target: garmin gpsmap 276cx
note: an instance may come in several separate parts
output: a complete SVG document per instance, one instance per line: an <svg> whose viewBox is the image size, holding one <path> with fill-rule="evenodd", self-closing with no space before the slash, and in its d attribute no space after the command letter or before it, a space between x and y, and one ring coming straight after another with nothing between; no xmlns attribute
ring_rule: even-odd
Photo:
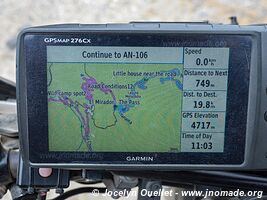
<svg viewBox="0 0 267 200"><path fill-rule="evenodd" d="M19 127L22 160L31 166L45 167L104 169L151 169L168 170L185 169L267 169L267 163L267 90L267 26L247 26L212 24L150 23L131 23L124 24L86 25L76 24L56 25L30 28L23 31L19 36L17 54L17 88Z"/></svg>

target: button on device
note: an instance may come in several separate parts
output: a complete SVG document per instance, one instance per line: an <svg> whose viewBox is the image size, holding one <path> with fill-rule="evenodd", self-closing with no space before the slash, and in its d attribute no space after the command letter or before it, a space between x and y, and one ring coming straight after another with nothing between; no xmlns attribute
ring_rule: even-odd
<svg viewBox="0 0 267 200"><path fill-rule="evenodd" d="M265 111L264 116L265 121L267 121L267 111Z"/></svg>
<svg viewBox="0 0 267 200"><path fill-rule="evenodd" d="M52 168L39 168L39 174L40 176L45 178L49 177L52 173Z"/></svg>

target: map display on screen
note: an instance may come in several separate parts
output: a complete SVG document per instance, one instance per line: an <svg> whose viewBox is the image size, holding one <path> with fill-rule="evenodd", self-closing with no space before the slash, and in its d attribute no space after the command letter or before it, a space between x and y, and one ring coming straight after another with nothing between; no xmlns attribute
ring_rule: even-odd
<svg viewBox="0 0 267 200"><path fill-rule="evenodd" d="M225 123L229 58L229 48L185 47L150 47L100 46L47 46L47 81L48 103L48 135L49 151L88 152L170 152L174 153L185 152L224 152Z"/></svg>

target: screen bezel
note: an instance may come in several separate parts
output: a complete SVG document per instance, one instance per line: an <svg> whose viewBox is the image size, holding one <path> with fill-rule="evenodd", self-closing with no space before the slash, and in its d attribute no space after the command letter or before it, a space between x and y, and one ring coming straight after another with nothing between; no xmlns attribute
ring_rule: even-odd
<svg viewBox="0 0 267 200"><path fill-rule="evenodd" d="M27 102L28 126L29 156L30 162L35 163L70 163L93 164L192 164L241 164L244 160L246 132L249 82L250 54L238 54L239 51L233 51L233 48L238 49L242 49L248 52L252 50L252 38L248 35L223 34L179 33L124 33L100 32L80 33L66 33L26 34L24 38L24 56L26 60ZM91 153L85 152L48 152L48 145L47 100L47 81L46 44L43 38L50 37L62 38L79 37L85 36L89 36L96 42L91 46L160 46L164 42L169 42L173 44L173 40L188 47L193 46L209 47L230 47L229 65L228 88L227 108L224 145L226 150L222 153L187 153L183 152L175 153L157 153L105 152L95 152ZM154 161L126 161L128 156L135 157L152 156ZM241 67L238 71L237 66L237 62ZM225 42L227 46L219 46ZM57 46L58 44L48 44ZM64 46L70 44L60 44ZM97 40L100 36L101 40ZM75 46L75 44L70 45Z"/></svg>

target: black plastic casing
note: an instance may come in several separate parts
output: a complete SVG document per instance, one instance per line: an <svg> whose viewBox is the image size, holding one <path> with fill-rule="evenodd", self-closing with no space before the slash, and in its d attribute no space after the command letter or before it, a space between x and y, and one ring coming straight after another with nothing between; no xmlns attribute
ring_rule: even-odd
<svg viewBox="0 0 267 200"><path fill-rule="evenodd" d="M267 49L267 26L245 26L216 24L194 23L144 23L114 24L102 24L90 25L84 24L72 24L54 25L29 28L22 31L18 36L17 51L17 99L19 127L21 155L24 162L34 167L44 167L65 168L69 169L74 168L101 169L145 169L168 170L193 169L206 169L233 170L266 169L267 167L267 78L267 59L266 55ZM113 162L109 161L93 162L60 162L60 160L56 160L52 162L48 161L37 162L30 159L30 145L34 145L29 140L29 126L28 105L28 93L27 89L29 84L26 74L26 61L24 49L24 37L28 34L65 34L67 33L75 34L84 33L151 33L168 33L187 34L236 35L244 35L252 37L251 59L249 73L249 78L246 128L245 139L243 149L241 162L230 162L218 163L206 162L208 163L189 162L180 164L166 163L162 161L159 163L135 162Z"/></svg>

